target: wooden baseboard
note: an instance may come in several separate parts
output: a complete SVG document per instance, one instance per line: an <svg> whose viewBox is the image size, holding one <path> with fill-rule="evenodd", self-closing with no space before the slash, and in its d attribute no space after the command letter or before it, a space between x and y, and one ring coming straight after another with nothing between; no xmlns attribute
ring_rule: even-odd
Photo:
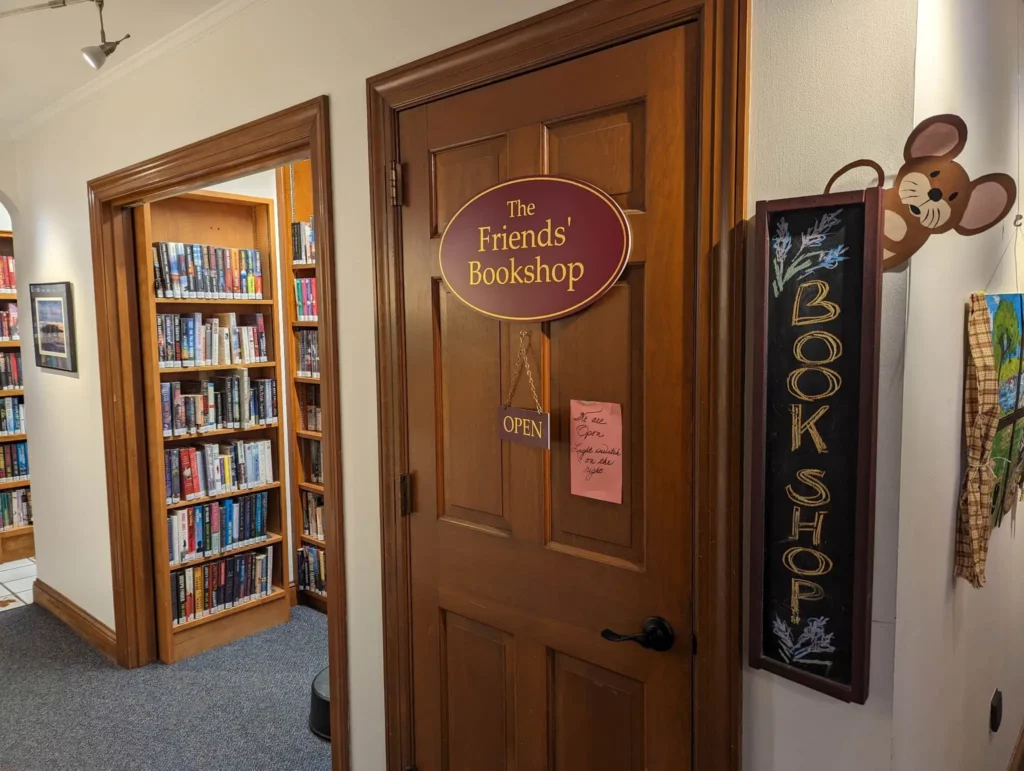
<svg viewBox="0 0 1024 771"><path fill-rule="evenodd" d="M116 663L116 636L114 631L71 601L64 595L38 579L33 584L34 602L51 613L106 657Z"/></svg>

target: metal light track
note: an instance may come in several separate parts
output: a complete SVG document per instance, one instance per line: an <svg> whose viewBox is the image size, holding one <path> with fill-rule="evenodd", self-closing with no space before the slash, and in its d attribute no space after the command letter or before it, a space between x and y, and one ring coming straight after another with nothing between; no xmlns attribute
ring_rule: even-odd
<svg viewBox="0 0 1024 771"><path fill-rule="evenodd" d="M89 2L94 2L94 0L48 0L48 2L8 10L4 11L0 11L0 18L17 15L40 10L61 8L77 4Z"/></svg>

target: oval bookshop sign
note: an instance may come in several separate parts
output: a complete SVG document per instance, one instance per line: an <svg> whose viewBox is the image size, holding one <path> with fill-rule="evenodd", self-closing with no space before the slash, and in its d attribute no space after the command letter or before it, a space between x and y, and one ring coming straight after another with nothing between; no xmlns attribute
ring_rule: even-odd
<svg viewBox="0 0 1024 771"><path fill-rule="evenodd" d="M494 318L515 321L542 321L560 318L579 311L600 298L619 278L628 260L631 243L629 227L624 213L611 197L587 183L560 177L545 176L513 179L486 190L467 202L450 221L440 243L440 266L444 280L455 295L472 308Z"/></svg>

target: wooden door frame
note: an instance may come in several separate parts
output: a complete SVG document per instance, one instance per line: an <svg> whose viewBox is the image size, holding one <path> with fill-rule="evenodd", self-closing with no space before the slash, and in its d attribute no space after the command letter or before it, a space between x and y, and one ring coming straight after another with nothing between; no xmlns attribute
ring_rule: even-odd
<svg viewBox="0 0 1024 771"><path fill-rule="evenodd" d="M388 771L401 771L416 762L412 722L412 661L409 528L400 511L399 475L408 472L401 213L390 202L391 164L398 161L398 115L405 110L687 23L701 26L702 64L699 177L700 225L697 273L697 327L707 331L696 340L697 362L694 411L695 452L693 627L699 645L694 659L693 768L730 770L740 768L741 680L741 484L743 235L746 184L749 0L580 0L370 79L367 88L377 327L386 708Z"/></svg>
<svg viewBox="0 0 1024 771"><path fill-rule="evenodd" d="M335 387L322 388L325 507L336 514L326 526L326 563L334 588L327 597L331 692L332 766L335 771L347 771L349 764L348 713L349 709L342 491L340 375L328 97L323 96L88 182L112 563L117 663L129 669L156 661L156 625L145 424L135 406L144 403L135 255L130 206L271 168L304 157L311 158L320 278L319 313L326 336L320 347L322 379Z"/></svg>

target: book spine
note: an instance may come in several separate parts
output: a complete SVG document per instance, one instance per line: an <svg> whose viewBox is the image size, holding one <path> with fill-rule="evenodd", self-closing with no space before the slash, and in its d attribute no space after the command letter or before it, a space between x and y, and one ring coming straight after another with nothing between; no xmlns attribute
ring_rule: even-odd
<svg viewBox="0 0 1024 771"><path fill-rule="evenodd" d="M152 248L154 275L154 287L156 298L164 298L164 283L162 275L160 255L158 246L155 243Z"/></svg>

